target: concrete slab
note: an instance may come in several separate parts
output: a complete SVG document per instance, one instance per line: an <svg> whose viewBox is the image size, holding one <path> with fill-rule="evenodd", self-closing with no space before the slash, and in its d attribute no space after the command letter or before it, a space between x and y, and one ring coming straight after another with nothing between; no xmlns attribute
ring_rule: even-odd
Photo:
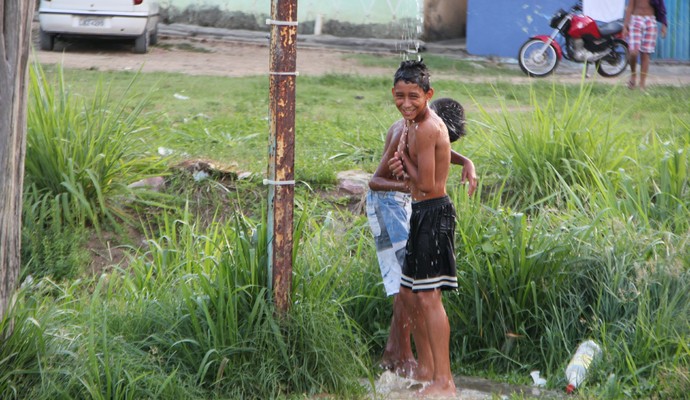
<svg viewBox="0 0 690 400"><path fill-rule="evenodd" d="M560 392L536 387L499 383L485 379L465 376L455 376L456 396L448 399L478 400L509 399L516 395L526 399L561 399L566 398L565 394ZM382 400L396 400L419 399L417 392L422 388L422 384L409 379L402 378L389 371L385 371L375 383L376 389L371 394L371 399Z"/></svg>

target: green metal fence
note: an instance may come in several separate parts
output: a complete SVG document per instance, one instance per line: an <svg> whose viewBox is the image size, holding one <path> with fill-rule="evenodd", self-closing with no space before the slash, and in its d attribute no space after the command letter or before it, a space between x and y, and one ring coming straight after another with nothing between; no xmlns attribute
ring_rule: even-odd
<svg viewBox="0 0 690 400"><path fill-rule="evenodd" d="M667 9L668 29L667 35L664 40L659 36L655 58L665 60L690 61L690 0L665 0L665 4Z"/></svg>

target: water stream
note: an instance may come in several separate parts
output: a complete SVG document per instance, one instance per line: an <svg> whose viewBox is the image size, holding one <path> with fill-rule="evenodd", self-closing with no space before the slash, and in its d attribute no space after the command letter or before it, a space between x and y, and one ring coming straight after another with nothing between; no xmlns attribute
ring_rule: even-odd
<svg viewBox="0 0 690 400"><path fill-rule="evenodd" d="M423 32L423 27L424 23L423 16L424 11L423 6L423 0L407 0L409 1L413 1L416 8L416 17L408 22L403 23L402 30L403 32L401 40L396 50L400 53L403 60L410 60L412 59L421 60L420 50L421 44L421 36Z"/></svg>

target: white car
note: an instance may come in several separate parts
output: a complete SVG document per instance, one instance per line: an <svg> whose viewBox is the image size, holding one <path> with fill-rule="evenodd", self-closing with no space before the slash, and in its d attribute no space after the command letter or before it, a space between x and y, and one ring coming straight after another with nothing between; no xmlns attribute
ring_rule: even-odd
<svg viewBox="0 0 690 400"><path fill-rule="evenodd" d="M39 33L39 43L42 50L52 50L57 36L71 37L84 37L126 39L130 38L134 39L133 52L138 53L146 53L151 45L156 45L158 38L159 6L156 1L146 0L41 0L38 12L40 28Z"/></svg>

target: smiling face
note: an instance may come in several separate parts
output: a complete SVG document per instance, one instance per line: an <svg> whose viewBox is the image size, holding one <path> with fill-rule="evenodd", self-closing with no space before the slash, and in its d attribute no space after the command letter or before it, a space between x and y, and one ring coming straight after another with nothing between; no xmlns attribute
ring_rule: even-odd
<svg viewBox="0 0 690 400"><path fill-rule="evenodd" d="M403 80L398 80L395 84L392 90L392 94L394 98L396 106L404 119L410 121L417 119L417 117L426 113L429 100L433 97L433 89L430 88L426 93L417 83L406 82Z"/></svg>

